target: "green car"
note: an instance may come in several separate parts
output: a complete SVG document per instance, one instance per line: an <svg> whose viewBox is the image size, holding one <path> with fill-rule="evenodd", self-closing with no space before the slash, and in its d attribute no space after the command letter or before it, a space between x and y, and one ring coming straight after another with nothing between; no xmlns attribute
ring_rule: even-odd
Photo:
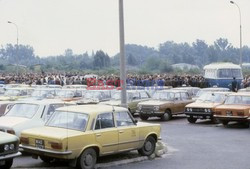
<svg viewBox="0 0 250 169"><path fill-rule="evenodd" d="M3 169L7 169L11 168L13 162L13 158L14 158L21 155L21 154L22 153L18 152L19 146L19 141L18 137L17 137L13 135L2 132L0 132L0 168Z"/></svg>
<svg viewBox="0 0 250 169"><path fill-rule="evenodd" d="M146 91L142 90L128 90L127 93L127 98L128 108L132 115L134 115L136 112L137 108L137 104L143 101L146 101L150 99L150 96ZM120 106L121 102L121 91L116 91L112 93L111 100L109 101L100 102L99 104L109 105L116 106Z"/></svg>

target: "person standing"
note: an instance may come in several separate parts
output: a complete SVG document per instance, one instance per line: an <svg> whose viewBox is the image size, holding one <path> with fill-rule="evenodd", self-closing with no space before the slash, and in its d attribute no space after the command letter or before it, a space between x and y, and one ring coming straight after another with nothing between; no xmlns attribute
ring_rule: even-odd
<svg viewBox="0 0 250 169"><path fill-rule="evenodd" d="M233 92L237 92L238 88L238 84L235 77L233 77L232 86L232 90Z"/></svg>

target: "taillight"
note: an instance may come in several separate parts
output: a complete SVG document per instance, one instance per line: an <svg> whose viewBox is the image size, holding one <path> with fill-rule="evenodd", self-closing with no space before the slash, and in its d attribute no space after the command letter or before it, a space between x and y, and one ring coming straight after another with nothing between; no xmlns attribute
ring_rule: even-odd
<svg viewBox="0 0 250 169"><path fill-rule="evenodd" d="M237 112L237 115L240 116L244 116L244 112Z"/></svg>
<svg viewBox="0 0 250 169"><path fill-rule="evenodd" d="M62 149L62 143L60 143L50 142L52 148L55 149Z"/></svg>
<svg viewBox="0 0 250 169"><path fill-rule="evenodd" d="M7 133L15 135L15 131L13 130L7 130Z"/></svg>
<svg viewBox="0 0 250 169"><path fill-rule="evenodd" d="M29 139L24 137L21 137L20 139L20 143L23 144L29 144Z"/></svg>

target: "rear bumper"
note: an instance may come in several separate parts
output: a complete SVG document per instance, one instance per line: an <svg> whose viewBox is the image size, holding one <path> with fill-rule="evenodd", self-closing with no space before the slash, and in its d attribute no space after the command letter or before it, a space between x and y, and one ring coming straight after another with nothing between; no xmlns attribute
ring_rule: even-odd
<svg viewBox="0 0 250 169"><path fill-rule="evenodd" d="M18 153L11 154L0 156L0 161L2 161L8 159L12 159L16 157L21 156L21 153L20 152L16 152Z"/></svg>
<svg viewBox="0 0 250 169"><path fill-rule="evenodd" d="M219 120L234 121L250 121L250 117L248 116L223 116L219 115L221 116L215 115L214 116L215 118Z"/></svg>
<svg viewBox="0 0 250 169"><path fill-rule="evenodd" d="M46 154L57 155L61 156L59 155L65 156L63 155L68 155L72 154L72 151L62 151L64 152L50 150L35 148L37 147L25 146L21 144L19 147L25 151L29 152L33 153L32 152L36 154Z"/></svg>

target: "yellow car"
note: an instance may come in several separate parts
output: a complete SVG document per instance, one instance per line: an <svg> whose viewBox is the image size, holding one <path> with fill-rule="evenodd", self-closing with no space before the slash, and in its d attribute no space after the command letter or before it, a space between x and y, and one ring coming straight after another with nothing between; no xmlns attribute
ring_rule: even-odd
<svg viewBox="0 0 250 169"><path fill-rule="evenodd" d="M44 127L36 128L25 130L21 133L21 143L20 147L25 151L30 153L34 156L39 156L45 162L49 162L55 159L67 160L75 167L86 169L94 168L98 157L137 149L140 154L148 156L152 154L155 150L156 143L160 138L160 125L141 122L137 122L132 116L127 109L120 107L116 107L105 105L82 105L80 106L70 106L66 108L58 108Z"/></svg>

